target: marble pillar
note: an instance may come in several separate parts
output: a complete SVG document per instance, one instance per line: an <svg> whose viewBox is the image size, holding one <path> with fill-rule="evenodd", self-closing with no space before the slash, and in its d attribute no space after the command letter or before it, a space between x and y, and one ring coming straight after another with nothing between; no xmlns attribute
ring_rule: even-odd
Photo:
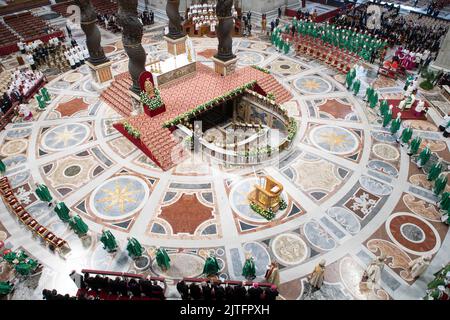
<svg viewBox="0 0 450 320"><path fill-rule="evenodd" d="M183 31L181 17L179 11L180 0L167 0L166 9L166 13L169 19L169 33L165 37L166 43L167 41L168 52L173 55L180 55L186 53L186 40L187 38Z"/></svg>
<svg viewBox="0 0 450 320"><path fill-rule="evenodd" d="M237 59L232 50L232 32L234 27L234 23L232 15L232 10L233 0L217 0L216 13L219 23L217 27L218 47L218 52L213 58L216 72L224 76L231 73L235 70Z"/></svg>
<svg viewBox="0 0 450 320"><path fill-rule="evenodd" d="M142 45L143 31L143 24L139 21L137 8L138 4L138 0L118 0L118 10L117 21L122 28L122 40L125 51L129 58L128 68L133 82L131 89L135 94L140 94L139 77L144 70L145 72L146 53Z"/></svg>
<svg viewBox="0 0 450 320"><path fill-rule="evenodd" d="M88 59L86 63L90 67L92 76L94 81L93 86L100 91L104 88L107 83L113 79L111 65L112 64L106 56L101 45L101 34L99 29L96 24L97 20L97 15L92 5L90 0L75 0L75 4L79 7L81 16L80 19L81 28L86 36L86 46L89 52L90 57Z"/></svg>

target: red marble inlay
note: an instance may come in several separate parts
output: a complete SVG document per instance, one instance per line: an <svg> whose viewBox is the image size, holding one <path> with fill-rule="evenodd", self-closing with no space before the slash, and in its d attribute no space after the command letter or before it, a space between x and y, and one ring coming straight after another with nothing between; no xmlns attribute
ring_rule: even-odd
<svg viewBox="0 0 450 320"><path fill-rule="evenodd" d="M431 228L421 220L415 217L405 215L401 215L396 217L391 220L389 227L391 232L394 237L399 243L405 247L414 251L421 252L426 252L430 251L435 247L437 240L435 234ZM418 243L412 242L405 238L401 232L401 226L405 224L405 223L409 223L417 226L424 232L425 236L424 241Z"/></svg>
<svg viewBox="0 0 450 320"><path fill-rule="evenodd" d="M162 213L158 217L165 220L172 226L173 234L184 233L194 234L199 225L208 220L212 219L213 215L212 213L213 209L205 206L198 200L196 195L183 194L176 203L161 208Z"/></svg>
<svg viewBox="0 0 450 320"><path fill-rule="evenodd" d="M85 110L88 108L88 104L86 104L82 98L75 98L67 102L59 104L55 110L59 112L60 113L62 117L72 116L80 111Z"/></svg>

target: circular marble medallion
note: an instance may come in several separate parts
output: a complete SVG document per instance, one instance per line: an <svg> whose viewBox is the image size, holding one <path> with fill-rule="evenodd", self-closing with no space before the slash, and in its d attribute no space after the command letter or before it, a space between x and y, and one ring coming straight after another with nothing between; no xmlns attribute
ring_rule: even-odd
<svg viewBox="0 0 450 320"><path fill-rule="evenodd" d="M368 163L368 168L385 173L386 174L393 177L397 177L398 175L398 171L395 167L388 163L383 161L377 160L373 160Z"/></svg>
<svg viewBox="0 0 450 320"><path fill-rule="evenodd" d="M239 59L238 62L239 65L244 66L258 65L262 63L263 62L265 58L262 54L254 52L250 52L246 51L248 52L238 52L237 55Z"/></svg>
<svg viewBox="0 0 450 320"><path fill-rule="evenodd" d="M360 223L353 213L346 209L339 207L331 207L326 211L327 215L328 215L338 222L341 226L353 235L357 234L360 231L361 227Z"/></svg>
<svg viewBox="0 0 450 320"><path fill-rule="evenodd" d="M12 139L19 139L28 137L31 134L32 130L31 128L26 128L22 129L18 129L12 130L7 131L6 136L7 138Z"/></svg>
<svg viewBox="0 0 450 320"><path fill-rule="evenodd" d="M77 175L81 172L82 169L81 166L77 165L72 165L64 169L64 173L63 171L64 176L69 177L73 177Z"/></svg>
<svg viewBox="0 0 450 320"><path fill-rule="evenodd" d="M266 50L268 46L264 43L260 42L255 42L250 45L250 48L257 50L261 50L262 51Z"/></svg>
<svg viewBox="0 0 450 320"><path fill-rule="evenodd" d="M318 126L312 129L309 135L313 144L318 148L324 151L339 155L351 154L357 151L359 146L359 142L356 136L350 131L341 127L331 126L325 125L327 126Z"/></svg>
<svg viewBox="0 0 450 320"><path fill-rule="evenodd" d="M408 213L395 213L389 217L385 224L386 230L388 235L395 244L408 253L416 255L433 254L439 250L441 242L438 232L428 221L418 216Z"/></svg>
<svg viewBox="0 0 450 320"><path fill-rule="evenodd" d="M171 268L170 266L169 270L163 271L157 264L156 259L153 259L152 264L152 270L160 276L172 279L193 278L199 277L203 273L203 269L205 261L200 257L198 255L182 253L170 253L169 256L171 261L170 262ZM219 265L221 263L218 261Z"/></svg>
<svg viewBox="0 0 450 320"><path fill-rule="evenodd" d="M65 81L70 82L68 83L73 83L82 79L83 78L83 74L77 72L73 72L66 75L63 79Z"/></svg>
<svg viewBox="0 0 450 320"><path fill-rule="evenodd" d="M308 248L305 242L296 234L289 233L287 234L280 234L274 238L271 244L271 248L273 253L280 262L281 263L287 265L293 265L298 264L304 261L308 256Z"/></svg>
<svg viewBox="0 0 450 320"><path fill-rule="evenodd" d="M384 196L389 195L392 191L392 187L377 180L371 178L367 176L361 176L359 180L360 183L363 188L372 193L379 196Z"/></svg>
<svg viewBox="0 0 450 320"><path fill-rule="evenodd" d="M268 222L265 218L253 211L250 207L250 203L248 199L248 196L253 189L255 185L259 183L258 178L248 178L240 181L233 186L229 197L230 203L233 210L240 216L246 220L259 223ZM278 211L274 220L283 212L284 211ZM284 193L282 193L282 197L287 203L287 199Z"/></svg>
<svg viewBox="0 0 450 320"><path fill-rule="evenodd" d="M324 94L329 92L333 89L331 83L324 79L318 76L310 75L312 76L305 76L298 79L293 82L294 86L301 92L305 94Z"/></svg>
<svg viewBox="0 0 450 320"><path fill-rule="evenodd" d="M267 68L271 70L272 72L281 74L286 75L294 75L300 73L303 69L300 64L296 63L292 61L287 60L285 61L276 61L271 63Z"/></svg>
<svg viewBox="0 0 450 320"><path fill-rule="evenodd" d="M7 233L3 231L0 231L0 241L5 241L7 238Z"/></svg>
<svg viewBox="0 0 450 320"><path fill-rule="evenodd" d="M45 133L42 139L42 143L45 148L54 151L58 151L74 147L82 144L88 137L90 133L90 129L87 125L79 123L71 123L67 124L60 125L49 130Z"/></svg>
<svg viewBox="0 0 450 320"><path fill-rule="evenodd" d="M17 155L22 153L26 151L28 144L27 140L23 139L18 139L16 140L8 141L1 147L0 152L3 155L7 157Z"/></svg>
<svg viewBox="0 0 450 320"><path fill-rule="evenodd" d="M379 143L374 145L372 149L375 155L378 157L388 161L393 161L397 160L400 156L400 154L398 150L394 147L390 145L386 144Z"/></svg>
<svg viewBox="0 0 450 320"><path fill-rule="evenodd" d="M303 227L303 231L305 236L310 243L316 247L322 250L328 251L334 249L336 246L336 241L320 226L318 222L314 221L311 221L306 223Z"/></svg>
<svg viewBox="0 0 450 320"><path fill-rule="evenodd" d="M148 185L141 179L133 176L120 176L107 180L95 189L90 198L90 207L95 214L102 219L110 220L123 219L131 216L143 208L149 196L150 192Z"/></svg>

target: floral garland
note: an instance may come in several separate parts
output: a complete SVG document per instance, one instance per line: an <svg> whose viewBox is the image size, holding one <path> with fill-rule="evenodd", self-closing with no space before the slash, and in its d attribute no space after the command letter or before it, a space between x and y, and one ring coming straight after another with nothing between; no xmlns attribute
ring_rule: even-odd
<svg viewBox="0 0 450 320"><path fill-rule="evenodd" d="M250 207L252 210L266 219L270 221L271 220L275 217L275 214L271 208L270 208L267 210L265 210L255 203L253 201L250 205Z"/></svg>
<svg viewBox="0 0 450 320"><path fill-rule="evenodd" d="M292 141L294 138L297 132L297 122L292 118L291 117L288 129L288 135L287 139L288 141Z"/></svg>
<svg viewBox="0 0 450 320"><path fill-rule="evenodd" d="M269 92L267 95L267 99L272 100L270 101L275 101L276 99L275 94L273 92Z"/></svg>
<svg viewBox="0 0 450 320"><path fill-rule="evenodd" d="M287 208L287 204L285 200L284 199L280 199L279 204L279 208L281 211L286 209Z"/></svg>
<svg viewBox="0 0 450 320"><path fill-rule="evenodd" d="M270 74L270 71L269 70L256 65L252 65L252 69L253 68L267 74Z"/></svg>
<svg viewBox="0 0 450 320"><path fill-rule="evenodd" d="M247 158L251 156L257 156L263 154L267 154L269 157L275 149L268 145L265 147L259 147L253 150L249 151L242 152L238 153L238 155L243 156Z"/></svg>
<svg viewBox="0 0 450 320"><path fill-rule="evenodd" d="M123 125L124 128L127 132L129 134L133 137L137 139L140 139L141 134L140 133L137 129L135 129L132 125L127 122L124 122Z"/></svg>
<svg viewBox="0 0 450 320"><path fill-rule="evenodd" d="M163 126L166 128L172 127L182 122L183 121L187 121L191 118L197 114L202 112L217 104L217 103L221 103L243 92L248 89L253 87L256 83L256 81L252 81L250 82L230 91L219 97L213 99L203 104L198 106L192 110L186 112L178 116L171 120L164 122Z"/></svg>
<svg viewBox="0 0 450 320"><path fill-rule="evenodd" d="M141 103L148 107L151 110L155 110L159 108L164 104L162 100L160 95L160 91L157 89L155 89L155 97L151 98L149 97L145 91L141 91L140 95L140 99Z"/></svg>

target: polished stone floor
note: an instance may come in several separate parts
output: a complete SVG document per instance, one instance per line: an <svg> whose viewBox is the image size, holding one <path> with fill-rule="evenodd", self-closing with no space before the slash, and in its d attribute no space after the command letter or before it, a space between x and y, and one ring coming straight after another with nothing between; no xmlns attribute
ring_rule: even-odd
<svg viewBox="0 0 450 320"><path fill-rule="evenodd" d="M239 67L256 64L269 69L295 97L284 106L300 125L292 152L282 157L279 165L255 167L255 171L270 175L284 185L283 197L289 206L268 223L249 209L246 195L255 181L253 168L233 169L194 164L189 160L164 173L111 126L120 116L99 99L99 95L93 88L87 66L53 78L47 86L54 99L45 112L35 112L35 122L13 124L0 133L0 155L8 165L7 173L21 202L39 222L67 240L72 250L64 259L48 250L0 204L0 238L9 249L21 248L43 263L43 268L36 275L20 284L11 299L40 299L42 288L53 288L62 293L74 294L77 288L68 275L70 271L84 268L132 272L165 276L171 285L173 279L200 276L205 258L211 252L215 253L221 266L220 276L225 279L240 279L245 253L250 252L256 259L257 281L262 281L267 264L274 260L281 264L281 299L421 299L433 273L450 259L450 244L447 227L439 221L439 213L423 171L417 169L405 152L380 125L381 119L361 101L367 83L375 81L382 96L392 98L402 95L403 83L379 78L369 65L358 77L362 79L361 94L357 98L345 89L343 76L312 59L277 53L264 38L257 37L234 39L234 49L239 58ZM72 212L82 216L90 228L88 239L82 241L44 204L32 193L34 182L46 183L57 200L65 202ZM429 144L435 156L449 161L448 141L444 140L435 123L440 118L432 109L426 121L408 121L415 131ZM384 253L388 258L378 287L369 292L360 290L359 284L363 270L374 257ZM116 75L127 70L127 58L119 37L108 33L105 45ZM166 46L162 39L162 25L158 24L145 33L144 45L149 57L167 57ZM323 257L327 262L325 286L310 296L306 277ZM419 280L412 279L407 269L408 262L424 253L433 255L432 265ZM128 235L136 237L146 248L145 258L137 265L127 256L125 247ZM199 61L212 66L208 57L217 46L217 39L193 39ZM109 228L120 242L120 250L113 254L107 254L99 240L101 228ZM172 260L172 267L167 273L159 269L153 259L156 246L165 246ZM12 278L12 272L4 262L0 267L0 280ZM172 285L168 296L177 296ZM74 31L78 38L82 31Z"/></svg>

